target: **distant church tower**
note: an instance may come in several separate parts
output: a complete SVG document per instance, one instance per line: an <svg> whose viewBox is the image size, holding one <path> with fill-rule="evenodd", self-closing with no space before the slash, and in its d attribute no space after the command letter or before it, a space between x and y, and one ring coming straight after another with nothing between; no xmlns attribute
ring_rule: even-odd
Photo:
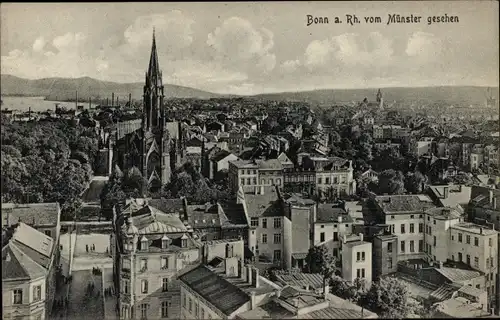
<svg viewBox="0 0 500 320"><path fill-rule="evenodd" d="M377 93L376 100L379 107L379 108L383 108L383 98L380 88Z"/></svg>
<svg viewBox="0 0 500 320"><path fill-rule="evenodd" d="M143 103L142 135L143 139L142 144L143 148L142 157L142 175L148 182L148 190L155 191L164 184L169 183L171 174L170 161L170 146L171 142L166 125L165 111L163 106L164 98L164 87L162 83L162 75L159 66L154 29L153 36L149 67L145 77L145 83L143 95Z"/></svg>

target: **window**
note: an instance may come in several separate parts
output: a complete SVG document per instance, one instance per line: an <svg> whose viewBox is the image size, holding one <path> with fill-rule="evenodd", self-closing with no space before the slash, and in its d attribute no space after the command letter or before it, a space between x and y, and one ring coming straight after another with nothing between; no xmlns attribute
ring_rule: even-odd
<svg viewBox="0 0 500 320"><path fill-rule="evenodd" d="M245 185L245 180L246 179L242 178L239 180L241 181L241 185Z"/></svg>
<svg viewBox="0 0 500 320"><path fill-rule="evenodd" d="M129 270L130 270L130 259L128 259L124 258L122 261L122 269Z"/></svg>
<svg viewBox="0 0 500 320"><path fill-rule="evenodd" d="M479 246L479 239L480 238L476 237L474 239L474 244L475 246Z"/></svg>
<svg viewBox="0 0 500 320"><path fill-rule="evenodd" d="M492 257L490 260L490 267L493 268L494 266L494 261Z"/></svg>
<svg viewBox="0 0 500 320"><path fill-rule="evenodd" d="M400 229L401 229L401 233L404 234L405 232L405 224L401 224Z"/></svg>
<svg viewBox="0 0 500 320"><path fill-rule="evenodd" d="M251 178L247 178L247 179L246 182L247 180L247 185L251 185Z"/></svg>
<svg viewBox="0 0 500 320"><path fill-rule="evenodd" d="M361 269L357 269L356 272L357 272L356 275L357 273L357 278L361 278Z"/></svg>
<svg viewBox="0 0 500 320"><path fill-rule="evenodd" d="M462 253L459 252L458 255L458 261L461 262L463 261Z"/></svg>
<svg viewBox="0 0 500 320"><path fill-rule="evenodd" d="M395 219L395 216L393 215L391 215L391 219Z"/></svg>
<svg viewBox="0 0 500 320"><path fill-rule="evenodd" d="M472 264L471 263L470 259L470 255L466 255L466 259L468 260L466 260L468 265Z"/></svg>
<svg viewBox="0 0 500 320"><path fill-rule="evenodd" d="M251 218L251 226L254 227L258 227L259 225L259 218Z"/></svg>
<svg viewBox="0 0 500 320"><path fill-rule="evenodd" d="M363 252L362 251L361 256L362 261L365 261L365 252Z"/></svg>
<svg viewBox="0 0 500 320"><path fill-rule="evenodd" d="M458 233L458 242L462 242L462 234L460 233Z"/></svg>
<svg viewBox="0 0 500 320"><path fill-rule="evenodd" d="M255 176L253 179L253 184L256 185L257 183L257 179Z"/></svg>
<svg viewBox="0 0 500 320"><path fill-rule="evenodd" d="M41 300L41 285L38 285L33 287L33 301L36 302Z"/></svg>
<svg viewBox="0 0 500 320"><path fill-rule="evenodd" d="M393 261L391 257L389 260L388 258L388 268L391 269L393 268Z"/></svg>
<svg viewBox="0 0 500 320"><path fill-rule="evenodd" d="M432 228L433 227L429 226L429 235L433 234L432 233Z"/></svg>
<svg viewBox="0 0 500 320"><path fill-rule="evenodd" d="M326 233L322 232L320 234L320 242L324 242L325 240L325 234Z"/></svg>
<svg viewBox="0 0 500 320"><path fill-rule="evenodd" d="M50 237L51 237L51 230L45 230L44 233L46 235Z"/></svg>
<svg viewBox="0 0 500 320"><path fill-rule="evenodd" d="M423 233L423 223L419 223L419 233Z"/></svg>
<svg viewBox="0 0 500 320"><path fill-rule="evenodd" d="M22 289L14 289L13 294L13 304L22 304L23 296L23 294Z"/></svg>
<svg viewBox="0 0 500 320"><path fill-rule="evenodd" d="M423 240L419 240L419 252L423 252Z"/></svg>
<svg viewBox="0 0 500 320"><path fill-rule="evenodd" d="M414 228L414 224L412 222L410 225L410 233L414 233L415 232Z"/></svg>
<svg viewBox="0 0 500 320"><path fill-rule="evenodd" d="M267 219L265 218L263 219L262 220L262 228L267 228Z"/></svg>
<svg viewBox="0 0 500 320"><path fill-rule="evenodd" d="M142 272L146 271L148 267L147 264L147 259L141 259L140 262L140 271L142 271Z"/></svg>
<svg viewBox="0 0 500 320"><path fill-rule="evenodd" d="M487 239L489 240L489 246L492 247L492 238Z"/></svg>
<svg viewBox="0 0 500 320"><path fill-rule="evenodd" d="M141 319L147 319L147 313L148 305L146 304L141 304L140 307Z"/></svg>
<svg viewBox="0 0 500 320"><path fill-rule="evenodd" d="M360 261L361 259L361 252L357 252L356 257L357 257L357 261Z"/></svg>
<svg viewBox="0 0 500 320"><path fill-rule="evenodd" d="M322 184L322 179L320 176L318 179L318 184Z"/></svg>
<svg viewBox="0 0 500 320"><path fill-rule="evenodd" d="M192 312L192 300L193 299L189 298L188 307L189 312Z"/></svg>
<svg viewBox="0 0 500 320"><path fill-rule="evenodd" d="M277 244L281 244L281 234L274 234L274 243Z"/></svg>
<svg viewBox="0 0 500 320"><path fill-rule="evenodd" d="M330 184L330 179L331 178L327 177L325 179L325 184Z"/></svg>
<svg viewBox="0 0 500 320"><path fill-rule="evenodd" d="M405 251L405 241L401 241L400 246L401 244L401 252L404 253Z"/></svg>
<svg viewBox="0 0 500 320"><path fill-rule="evenodd" d="M393 243L388 243L387 247L387 251L390 253L394 252L393 251Z"/></svg>
<svg viewBox="0 0 500 320"><path fill-rule="evenodd" d="M281 228L281 219L279 218L274 218L274 228L277 229Z"/></svg>
<svg viewBox="0 0 500 320"><path fill-rule="evenodd" d="M361 271L361 278L365 278L365 268L362 268Z"/></svg>
<svg viewBox="0 0 500 320"><path fill-rule="evenodd" d="M168 318L168 301L163 301L161 305L161 317L164 318Z"/></svg>
<svg viewBox="0 0 500 320"><path fill-rule="evenodd" d="M142 280L141 283L141 291L143 294L148 293L148 281L146 280Z"/></svg>
<svg viewBox="0 0 500 320"><path fill-rule="evenodd" d="M198 318L199 316L199 305L196 301L195 303L195 317Z"/></svg>
<svg viewBox="0 0 500 320"><path fill-rule="evenodd" d="M262 243L265 243L263 244L267 243L267 234L262 234Z"/></svg>
<svg viewBox="0 0 500 320"><path fill-rule="evenodd" d="M324 228L324 225L319 226L322 228Z"/></svg>
<svg viewBox="0 0 500 320"><path fill-rule="evenodd" d="M168 278L163 278L162 281L162 291L164 292L168 291Z"/></svg>
<svg viewBox="0 0 500 320"><path fill-rule="evenodd" d="M466 235L466 243L469 244L470 244L470 235Z"/></svg>
<svg viewBox="0 0 500 320"><path fill-rule="evenodd" d="M410 215L410 219L414 219L414 215Z"/></svg>
<svg viewBox="0 0 500 320"><path fill-rule="evenodd" d="M130 289L130 284L128 280L123 280L123 285L124 293L127 294L129 293Z"/></svg>
<svg viewBox="0 0 500 320"><path fill-rule="evenodd" d="M274 250L274 261L281 261L281 250Z"/></svg>
<svg viewBox="0 0 500 320"><path fill-rule="evenodd" d="M477 268L479 265L479 258L478 257L474 257L474 264Z"/></svg>
<svg viewBox="0 0 500 320"><path fill-rule="evenodd" d="M168 269L169 265L168 267L168 257L162 257L161 260L161 269L164 269L162 270Z"/></svg>
<svg viewBox="0 0 500 320"><path fill-rule="evenodd" d="M433 244L434 248L436 245L437 239L436 241L436 236L433 236Z"/></svg>
<svg viewBox="0 0 500 320"><path fill-rule="evenodd" d="M429 217L428 215L427 220L430 221L430 216Z"/></svg>
<svg viewBox="0 0 500 320"><path fill-rule="evenodd" d="M434 225L436 225L436 219L434 219L433 222Z"/></svg>
<svg viewBox="0 0 500 320"><path fill-rule="evenodd" d="M410 246L410 252L412 252L413 254L414 250L414 241L412 240L409 242Z"/></svg>
<svg viewBox="0 0 500 320"><path fill-rule="evenodd" d="M333 239L334 241L338 241L339 240L338 236L338 232L334 232L333 235Z"/></svg>

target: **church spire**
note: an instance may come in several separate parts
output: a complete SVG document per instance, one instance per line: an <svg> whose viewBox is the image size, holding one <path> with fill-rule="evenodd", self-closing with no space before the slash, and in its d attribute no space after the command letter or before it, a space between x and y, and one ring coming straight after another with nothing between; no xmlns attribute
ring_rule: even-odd
<svg viewBox="0 0 500 320"><path fill-rule="evenodd" d="M151 81L156 84L158 84L157 83L161 85L162 84L157 82L158 78L160 78L160 71L157 52L155 36L155 29L153 28L152 46L149 65L148 72L148 76L150 80L157 80L155 81Z"/></svg>

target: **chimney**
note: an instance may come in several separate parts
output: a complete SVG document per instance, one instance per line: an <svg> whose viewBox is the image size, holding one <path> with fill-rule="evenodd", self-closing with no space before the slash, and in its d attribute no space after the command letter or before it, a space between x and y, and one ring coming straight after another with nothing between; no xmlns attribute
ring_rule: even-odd
<svg viewBox="0 0 500 320"><path fill-rule="evenodd" d="M439 261L439 265L438 263L437 268L442 269L443 267L443 261Z"/></svg>
<svg viewBox="0 0 500 320"><path fill-rule="evenodd" d="M248 279L246 279L248 284L252 284L252 267L249 265L246 266L247 271L246 274L247 272L246 278Z"/></svg>
<svg viewBox="0 0 500 320"><path fill-rule="evenodd" d="M258 195L259 193L259 188L260 187L256 186L255 185L254 190L255 195Z"/></svg>
<svg viewBox="0 0 500 320"><path fill-rule="evenodd" d="M484 228L480 227L480 232L481 236L483 233L483 229Z"/></svg>
<svg viewBox="0 0 500 320"><path fill-rule="evenodd" d="M250 270L252 270L252 286L256 287L254 288L259 288L260 281L259 270L256 268L254 267Z"/></svg>
<svg viewBox="0 0 500 320"><path fill-rule="evenodd" d="M449 188L450 187L446 186L444 187L443 188L443 199L447 199L449 194Z"/></svg>
<svg viewBox="0 0 500 320"><path fill-rule="evenodd" d="M233 277L238 276L238 259L234 258L226 258L225 261L225 275L228 277Z"/></svg>
<svg viewBox="0 0 500 320"><path fill-rule="evenodd" d="M116 100L116 106L119 106L119 98L117 95Z"/></svg>
<svg viewBox="0 0 500 320"><path fill-rule="evenodd" d="M276 289L278 290L275 290L275 296L276 298L280 298L281 294L281 290L280 289Z"/></svg>
<svg viewBox="0 0 500 320"><path fill-rule="evenodd" d="M305 289L306 291L310 291L310 287L309 283L305 285Z"/></svg>
<svg viewBox="0 0 500 320"><path fill-rule="evenodd" d="M226 258L230 258L231 256L231 250L230 245L228 242L225 247L225 256Z"/></svg>
<svg viewBox="0 0 500 320"><path fill-rule="evenodd" d="M327 294L330 293L330 288L328 284L326 284L323 288L323 297L326 299Z"/></svg>
<svg viewBox="0 0 500 320"><path fill-rule="evenodd" d="M496 211L497 207L497 198L495 197L493 197L493 201L492 206L493 204L493 209L495 209Z"/></svg>
<svg viewBox="0 0 500 320"><path fill-rule="evenodd" d="M363 242L364 238L364 237L363 233L359 233L359 237L361 242Z"/></svg>
<svg viewBox="0 0 500 320"><path fill-rule="evenodd" d="M342 216L338 216L338 220L337 218L338 222L338 223L342 223Z"/></svg>
<svg viewBox="0 0 500 320"><path fill-rule="evenodd" d="M91 103L92 101L90 95L89 97L89 109L91 109Z"/></svg>
<svg viewBox="0 0 500 320"><path fill-rule="evenodd" d="M112 93L112 97L111 102L113 106L114 104L114 93Z"/></svg>
<svg viewBox="0 0 500 320"><path fill-rule="evenodd" d="M109 98L106 98L106 106L109 106Z"/></svg>
<svg viewBox="0 0 500 320"><path fill-rule="evenodd" d="M208 255L209 247L207 243L204 243L202 247L202 262L203 264L207 264L208 262Z"/></svg>
<svg viewBox="0 0 500 320"><path fill-rule="evenodd" d="M253 290L251 293L250 291L251 301L251 310L255 309L257 307L256 302L256 298L255 296L256 294Z"/></svg>

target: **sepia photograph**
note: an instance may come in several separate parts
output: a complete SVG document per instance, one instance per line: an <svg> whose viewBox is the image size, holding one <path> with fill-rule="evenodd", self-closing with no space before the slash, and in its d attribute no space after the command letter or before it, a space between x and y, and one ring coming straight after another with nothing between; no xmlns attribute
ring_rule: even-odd
<svg viewBox="0 0 500 320"><path fill-rule="evenodd" d="M15 320L104 319L380 319L429 318L500 318L500 209L499 2L487 1L320 1L29 3L1 3L0 8L1 125L2 318Z"/></svg>

